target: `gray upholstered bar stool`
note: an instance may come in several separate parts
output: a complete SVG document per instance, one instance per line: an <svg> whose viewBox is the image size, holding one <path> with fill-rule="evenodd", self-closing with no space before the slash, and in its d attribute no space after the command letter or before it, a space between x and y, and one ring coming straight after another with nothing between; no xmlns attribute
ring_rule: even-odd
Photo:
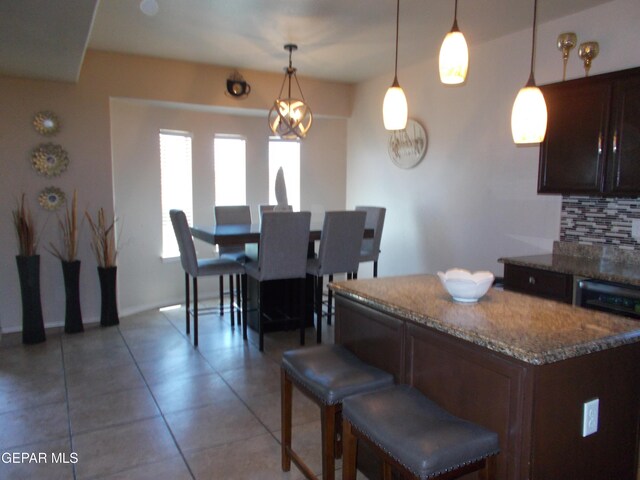
<svg viewBox="0 0 640 480"><path fill-rule="evenodd" d="M478 471L482 480L493 480L495 473L495 456L499 451L498 434L473 423L454 416L408 385L398 385L379 391L345 398L343 405L343 480L356 480L356 458L357 442L363 440L370 444L383 461L383 479L392 480L392 466L399 470L403 478L418 479L436 479L440 480L457 478L462 474Z"/></svg>
<svg viewBox="0 0 640 480"><path fill-rule="evenodd" d="M340 425L340 416L343 400L346 396L387 388L393 384L393 376L362 361L344 347L339 345L320 345L312 347L288 351L283 354L281 369L281 427L282 471L289 471L292 460L308 479L316 479L315 475L292 448L292 389L293 385L313 401L320 406L321 414L322 460L322 480L333 480L335 475L335 458L340 449L336 447L336 427Z"/></svg>

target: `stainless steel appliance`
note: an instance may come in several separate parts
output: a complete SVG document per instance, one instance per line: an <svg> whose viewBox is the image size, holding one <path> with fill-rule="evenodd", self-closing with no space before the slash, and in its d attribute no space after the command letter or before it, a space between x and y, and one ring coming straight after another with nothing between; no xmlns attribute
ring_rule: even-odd
<svg viewBox="0 0 640 480"><path fill-rule="evenodd" d="M577 282L576 291L575 304L582 307L598 310L634 318L640 320L640 287L590 279L582 279Z"/></svg>

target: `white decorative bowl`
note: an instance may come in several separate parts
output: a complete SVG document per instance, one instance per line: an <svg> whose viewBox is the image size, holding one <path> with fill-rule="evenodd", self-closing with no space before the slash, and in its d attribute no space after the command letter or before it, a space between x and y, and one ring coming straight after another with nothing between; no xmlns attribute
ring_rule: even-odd
<svg viewBox="0 0 640 480"><path fill-rule="evenodd" d="M479 271L472 273L464 269L455 268L448 270L444 273L440 271L437 274L443 286L456 302L470 303L474 303L485 294L493 284L494 276L490 271Z"/></svg>

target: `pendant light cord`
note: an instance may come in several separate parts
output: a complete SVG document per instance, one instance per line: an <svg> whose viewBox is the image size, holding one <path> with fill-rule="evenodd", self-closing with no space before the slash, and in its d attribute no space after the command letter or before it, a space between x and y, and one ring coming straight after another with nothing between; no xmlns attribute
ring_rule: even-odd
<svg viewBox="0 0 640 480"><path fill-rule="evenodd" d="M397 5L396 26L396 35L395 56L395 68L394 75L395 79L394 82L397 83L397 76L398 54L398 50L399 28L399 6L400 0L397 0Z"/></svg>
<svg viewBox="0 0 640 480"><path fill-rule="evenodd" d="M534 15L533 22L532 45L531 63L530 72L530 82L535 85L534 74L534 65L535 53L536 31L537 7L537 0L534 0Z"/></svg>
<svg viewBox="0 0 640 480"><path fill-rule="evenodd" d="M454 13L454 23L457 23L457 10L458 0L455 0Z"/></svg>

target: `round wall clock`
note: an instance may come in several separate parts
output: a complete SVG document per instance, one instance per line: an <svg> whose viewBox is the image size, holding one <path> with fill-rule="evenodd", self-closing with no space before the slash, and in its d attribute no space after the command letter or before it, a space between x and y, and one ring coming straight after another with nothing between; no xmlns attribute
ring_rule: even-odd
<svg viewBox="0 0 640 480"><path fill-rule="evenodd" d="M407 169L412 168L418 164L424 157L426 153L428 145L428 139L426 131L420 123L412 119L408 119L406 128L402 130L393 131L390 135L388 143L388 153L393 163L400 168Z"/></svg>

